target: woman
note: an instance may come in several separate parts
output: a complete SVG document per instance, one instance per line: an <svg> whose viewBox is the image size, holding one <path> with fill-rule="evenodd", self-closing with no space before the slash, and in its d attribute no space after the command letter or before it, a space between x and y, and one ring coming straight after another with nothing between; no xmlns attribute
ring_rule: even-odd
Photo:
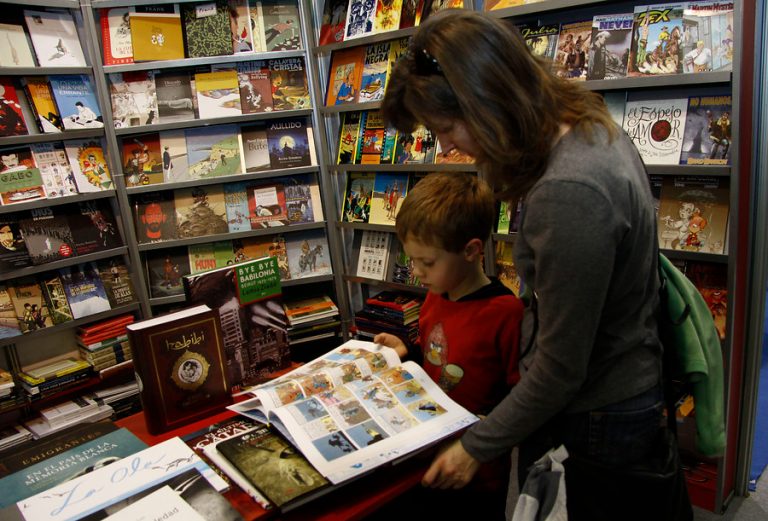
<svg viewBox="0 0 768 521"><path fill-rule="evenodd" d="M653 201L642 162L628 137L613 123L601 97L574 83L556 79L544 61L530 54L518 32L510 23L478 12L451 9L428 19L414 36L408 53L396 63L383 105L386 120L405 133L421 123L436 132L445 151L455 148L476 158L478 166L508 202L524 197L520 227L515 241L514 264L533 296L527 312L529 327L520 344L528 347L521 364L522 379L495 409L437 457L423 479L424 485L440 488L460 488L470 482L480 464L519 444L519 472L524 480L526 469L549 449L564 444L570 454L618 470L647 459L654 448L662 418L661 351L655 316L658 303L656 237ZM598 485L582 483L568 503L570 519L599 519L580 509L579 505L606 501ZM627 519L627 504L610 519Z"/></svg>

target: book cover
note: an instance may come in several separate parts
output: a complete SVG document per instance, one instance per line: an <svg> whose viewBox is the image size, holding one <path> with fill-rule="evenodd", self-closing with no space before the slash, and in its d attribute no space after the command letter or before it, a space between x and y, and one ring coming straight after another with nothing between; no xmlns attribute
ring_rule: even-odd
<svg viewBox="0 0 768 521"><path fill-rule="evenodd" d="M189 273L193 275L208 270L217 268L213 243L204 243L202 244L194 244L188 246L189 267Z"/></svg>
<svg viewBox="0 0 768 521"><path fill-rule="evenodd" d="M174 199L173 191L159 191L138 194L133 198L136 238L139 243L145 243L171 240L177 238Z"/></svg>
<svg viewBox="0 0 768 521"><path fill-rule="evenodd" d="M209 2L182 4L181 11L184 29L184 39L187 51L187 57L192 58L233 54L232 34L230 28L229 6L226 0L217 0Z"/></svg>
<svg viewBox="0 0 768 521"><path fill-rule="evenodd" d="M384 42L367 45L365 52L364 63L362 74L361 85L358 98L359 103L377 101L383 99L386 86L387 75L389 67L390 42Z"/></svg>
<svg viewBox="0 0 768 521"><path fill-rule="evenodd" d="M190 305L205 303L217 311L221 320L228 380L233 390L265 381L272 372L288 365L290 360L286 329L287 321L282 305L279 272L276 258L268 257L184 277L185 294Z"/></svg>
<svg viewBox="0 0 768 521"><path fill-rule="evenodd" d="M626 101L623 127L637 148L645 164L679 164L683 143L688 100L684 99Z"/></svg>
<svg viewBox="0 0 768 521"><path fill-rule="evenodd" d="M355 275L369 279L384 280L387 274L388 260L390 253L390 248L391 234L387 232L367 230L363 230L361 236L361 241L358 253L357 265Z"/></svg>
<svg viewBox="0 0 768 521"><path fill-rule="evenodd" d="M225 205L228 229L231 233L250 231L251 227L248 203L247 182L238 182L236 183L228 183L224 185L224 189Z"/></svg>
<svg viewBox="0 0 768 521"><path fill-rule="evenodd" d="M408 183L408 173L399 174L392 173L390 174L377 174L375 178L369 221L370 224L381 224L394 226L397 214L407 193Z"/></svg>
<svg viewBox="0 0 768 521"><path fill-rule="evenodd" d="M374 27L373 32L378 33L396 30L400 28L401 18L401 14L403 6L403 0L377 0L376 5L376 10L374 18Z"/></svg>
<svg viewBox="0 0 768 521"><path fill-rule="evenodd" d="M194 74L199 116L202 119L242 115L238 75L234 69L211 72L199 72Z"/></svg>
<svg viewBox="0 0 768 521"><path fill-rule="evenodd" d="M420 124L414 131L408 134L397 134L394 156L394 164L430 164L434 163L435 157L435 138L431 131L427 129Z"/></svg>
<svg viewBox="0 0 768 521"><path fill-rule="evenodd" d="M36 200L45 199L46 195L41 174L34 161L31 149L27 147L0 150L0 204L5 205L16 204Z"/></svg>
<svg viewBox="0 0 768 521"><path fill-rule="evenodd" d="M100 260L97 265L100 277L109 301L110 307L113 309L133 303L138 299L132 283L131 276L126 265L118 258Z"/></svg>
<svg viewBox="0 0 768 521"><path fill-rule="evenodd" d="M75 255L74 240L66 215L60 207L45 207L33 209L19 219L19 226L29 254L33 264L38 265L69 258Z"/></svg>
<svg viewBox="0 0 768 521"><path fill-rule="evenodd" d="M232 40L233 50L235 54L243 52L253 52L254 48L250 18L248 0L228 0L230 15L229 19L230 23L230 31Z"/></svg>
<svg viewBox="0 0 768 521"><path fill-rule="evenodd" d="M149 432L156 434L166 431L219 412L231 401L230 388L224 368L225 363L221 324L217 312L204 304L181 311L127 325L130 344L135 351L134 364L142 383L141 398Z"/></svg>
<svg viewBox="0 0 768 521"><path fill-rule="evenodd" d="M184 39L182 33L181 15L177 4L160 4L158 5L142 5L134 7L134 11L130 13L129 18L133 52L133 60L138 61L173 60L184 59Z"/></svg>
<svg viewBox="0 0 768 521"><path fill-rule="evenodd" d="M47 78L43 77L22 77L21 82L30 105L37 118L39 130L43 133L53 133L60 132L64 129L59 110L55 103L51 86Z"/></svg>
<svg viewBox="0 0 768 521"><path fill-rule="evenodd" d="M362 37L373 33L375 20L376 8L376 0L350 0L347 12L347 16L345 25L346 29L344 40L348 40Z"/></svg>
<svg viewBox="0 0 768 521"><path fill-rule="evenodd" d="M267 133L266 127L267 123L261 123L250 126L245 126L241 127L241 133L243 144L244 171L248 173L256 172L269 169L271 165Z"/></svg>
<svg viewBox="0 0 768 521"><path fill-rule="evenodd" d="M528 47L534 55L554 62L557 51L557 43L560 31L560 27L558 23L552 24L545 24L539 25L535 24L524 24L518 27L525 42Z"/></svg>
<svg viewBox="0 0 768 521"><path fill-rule="evenodd" d="M289 224L296 224L316 222L323 220L320 193L316 178L313 174L305 174L275 179L282 184L284 189L286 208L286 215Z"/></svg>
<svg viewBox="0 0 768 521"><path fill-rule="evenodd" d="M484 4L484 11L490 11L512 7L522 5L525 3L524 0L487 0Z"/></svg>
<svg viewBox="0 0 768 521"><path fill-rule="evenodd" d="M103 46L103 62L105 66L114 65L120 65L133 63L133 57L132 38L130 22L130 16L134 11L134 7L130 6L122 6L120 7L104 8L99 10L100 23Z"/></svg>
<svg viewBox="0 0 768 521"><path fill-rule="evenodd" d="M87 66L75 23L71 13L66 10L56 10L42 11L24 9L24 16L31 40L40 66L48 67Z"/></svg>
<svg viewBox="0 0 768 521"><path fill-rule="evenodd" d="M100 277L97 265L93 262L61 268L59 273L74 320L112 309L108 297Z"/></svg>
<svg viewBox="0 0 768 521"><path fill-rule="evenodd" d="M388 277L392 282L412 286L421 287L422 285L419 278L413 274L414 268L412 259L406 253L401 243L396 241L394 254L391 259L392 268L387 271L392 273Z"/></svg>
<svg viewBox="0 0 768 521"><path fill-rule="evenodd" d="M597 15L593 17L592 24L591 43L589 50L587 76L587 80L597 80L622 78L627 75L627 70L634 17L633 13L616 13L618 14Z"/></svg>
<svg viewBox="0 0 768 521"><path fill-rule="evenodd" d="M517 297L521 296L524 285L515 267L513 255L513 242L505 241L496 241L495 247L494 263L497 277L501 283L511 290Z"/></svg>
<svg viewBox="0 0 768 521"><path fill-rule="evenodd" d="M384 150L387 132L384 119L383 114L380 110L368 110L361 113L360 134L358 141L358 150L355 156L355 164L377 164L388 162L381 159L387 156L392 159L394 152L395 139L390 140L388 152Z"/></svg>
<svg viewBox="0 0 768 521"><path fill-rule="evenodd" d="M56 104L59 110L65 130L76 130L86 128L100 128L104 126L99 106L89 77L85 75L74 75L58 76L50 75L49 79Z"/></svg>
<svg viewBox="0 0 768 521"><path fill-rule="evenodd" d="M247 237L234 241L232 246L234 251L233 262L236 263L268 257L272 257L276 259L278 268L278 273L281 281L290 280L291 276L288 260L286 241L282 234L270 236L265 236Z"/></svg>
<svg viewBox="0 0 768 521"><path fill-rule="evenodd" d="M702 295L712 314L718 334L721 340L726 339L727 325L728 297L727 284L727 266L709 263L688 261L685 265L685 274L694 284Z"/></svg>
<svg viewBox="0 0 768 521"><path fill-rule="evenodd" d="M116 248L122 245L116 220L112 209L108 200L100 199L101 200L84 201L67 207L66 214L67 220L74 239L75 250L78 256Z"/></svg>
<svg viewBox="0 0 768 521"><path fill-rule="evenodd" d="M688 102L680 164L699 165L729 165L731 160L730 148L731 142L731 123L732 99L731 95L715 95L713 96L695 96L689 97Z"/></svg>
<svg viewBox="0 0 768 521"><path fill-rule="evenodd" d="M67 140L65 146L66 154L72 170L73 179L79 193L95 192L113 189L114 186L101 142L89 139L81 140Z"/></svg>
<svg viewBox="0 0 768 521"><path fill-rule="evenodd" d="M265 32L264 28L263 13L261 2L256 0L249 0L249 14L251 29L251 33L253 41L253 52L266 52Z"/></svg>
<svg viewBox="0 0 768 521"><path fill-rule="evenodd" d="M301 25L297 3L293 0L260 0L262 7L264 38L267 52L276 51L298 50L302 49Z"/></svg>
<svg viewBox="0 0 768 521"><path fill-rule="evenodd" d="M371 206L371 202L376 174L372 172L350 172L347 181L342 218L342 222L359 222L366 223L369 221Z"/></svg>
<svg viewBox="0 0 768 521"><path fill-rule="evenodd" d="M318 41L318 45L326 45L343 41L347 14L348 0L325 0Z"/></svg>
<svg viewBox="0 0 768 521"><path fill-rule="evenodd" d="M23 278L15 279L7 285L13 305L16 318L19 324L19 330L23 333L27 333L52 326L53 324L43 297L42 289L36 279L32 277L25 277Z"/></svg>
<svg viewBox="0 0 768 521"><path fill-rule="evenodd" d="M0 283L0 338L11 338L22 334L20 322L17 317L13 302L11 296L11 290L6 283ZM8 458L4 457L0 463L0 476L6 474L9 464L5 462Z"/></svg>
<svg viewBox="0 0 768 521"><path fill-rule="evenodd" d="M112 73L108 75L109 80L112 111L115 128L133 127L158 123L158 101L153 71L135 71L134 72Z"/></svg>
<svg viewBox="0 0 768 521"><path fill-rule="evenodd" d="M0 23L0 66L5 67L35 67L34 58L22 25L14 23Z"/></svg>
<svg viewBox="0 0 768 521"><path fill-rule="evenodd" d="M185 133L183 129L167 131L160 132L160 145L162 152L162 160L163 182L169 183L181 181L189 179L186 140Z"/></svg>
<svg viewBox="0 0 768 521"><path fill-rule="evenodd" d="M142 186L164 182L163 161L159 133L155 133L144 134L133 137L126 137L122 142L123 170L126 187Z"/></svg>
<svg viewBox="0 0 768 521"><path fill-rule="evenodd" d="M723 2L712 1L708 2L688 2L683 12L683 33L682 37L683 73L693 73L717 70L731 70L733 59L733 39L734 9L733 2Z"/></svg>
<svg viewBox="0 0 768 521"><path fill-rule="evenodd" d="M249 212L249 217L252 229L261 229L270 227L287 225L287 210L285 202L285 197L283 185L272 181L266 181L256 184L247 185Z"/></svg>
<svg viewBox="0 0 768 521"><path fill-rule="evenodd" d="M332 274L332 270L328 248L327 238L323 230L308 230L287 235L286 246L291 279L328 275Z"/></svg>
<svg viewBox="0 0 768 521"><path fill-rule="evenodd" d="M354 103L358 101L358 96L361 85L367 47L357 46L333 51L329 71L328 89L326 99L326 106L333 106L348 103Z"/></svg>
<svg viewBox="0 0 768 521"><path fill-rule="evenodd" d="M149 286L151 299L169 296L180 295L184 293L182 277L189 274L188 247L176 247L160 250L147 252L146 259L147 278Z"/></svg>
<svg viewBox="0 0 768 521"><path fill-rule="evenodd" d="M47 197L48 199L63 197L76 194L77 190L72 169L67 158L63 143L36 143L30 145L34 160L39 169Z"/></svg>
<svg viewBox="0 0 768 521"><path fill-rule="evenodd" d="M719 178L690 176L680 176L669 179L665 179L661 189L658 232L660 248L665 249L724 254L726 250L729 207L729 192L727 183Z"/></svg>
<svg viewBox="0 0 768 521"><path fill-rule="evenodd" d="M193 100L195 96L192 87L190 71L178 70L160 71L155 73L154 78L157 101L157 109L160 123L194 120L196 116Z"/></svg>
<svg viewBox="0 0 768 521"><path fill-rule="evenodd" d="M311 165L310 148L313 144L309 142L308 131L308 118L293 118L292 119L274 120L268 123L266 130L269 150L270 163L271 169L279 169Z"/></svg>
<svg viewBox="0 0 768 521"><path fill-rule="evenodd" d="M237 73L239 88L242 113L247 114L270 112L273 108L269 67L264 60L239 63L237 65Z"/></svg>
<svg viewBox="0 0 768 521"><path fill-rule="evenodd" d="M178 239L228 233L224 192L221 185L205 185L190 188L175 189L174 194L177 234Z"/></svg>
<svg viewBox="0 0 768 521"><path fill-rule="evenodd" d="M683 69L682 41L683 31L683 11L684 3L668 3L670 4L639 5L634 8L634 19L628 66L628 76L644 76L682 73Z"/></svg>
<svg viewBox="0 0 768 521"><path fill-rule="evenodd" d="M268 59L268 64L272 86L273 110L298 110L311 108L311 102L304 61L303 57Z"/></svg>
<svg viewBox="0 0 768 521"><path fill-rule="evenodd" d="M354 112L346 112L342 113L339 134L339 142L337 160L337 164L351 164L355 163L358 148L362 111L356 111Z"/></svg>
<svg viewBox="0 0 768 521"><path fill-rule="evenodd" d="M319 473L312 466L301 453L276 431L264 424L255 429L229 438L218 443L216 448L256 489L262 493L278 508L286 506L293 500L329 486L329 482ZM293 479L284 479L286 475L295 477Z"/></svg>
<svg viewBox="0 0 768 521"><path fill-rule="evenodd" d="M4 273L25 267L30 265L31 261L19 224L19 220L17 216L9 215L0 216L0 272Z"/></svg>
<svg viewBox="0 0 768 521"><path fill-rule="evenodd" d="M0 77L0 137L23 135L29 134L24 120L17 92L12 80L10 77Z"/></svg>
<svg viewBox="0 0 768 521"><path fill-rule="evenodd" d="M219 125L217 126L190 128L185 130L189 179L197 179L233 175L241 173L241 145L237 125Z"/></svg>
<svg viewBox="0 0 768 521"><path fill-rule="evenodd" d="M561 24L560 33L558 37L558 46L555 58L554 67L555 72L559 77L569 80L582 81L586 79L588 66L587 60L592 38L592 19L581 21Z"/></svg>

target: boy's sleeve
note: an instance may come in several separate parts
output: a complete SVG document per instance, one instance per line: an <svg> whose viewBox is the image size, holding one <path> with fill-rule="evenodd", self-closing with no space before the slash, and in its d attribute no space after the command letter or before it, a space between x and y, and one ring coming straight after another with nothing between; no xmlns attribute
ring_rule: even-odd
<svg viewBox="0 0 768 521"><path fill-rule="evenodd" d="M520 336L521 324L523 316L523 305L521 300L513 296L504 299L504 305L499 315L500 324L497 342L497 346L503 365L506 369L506 382L509 387L515 386L520 378L519 364L520 346Z"/></svg>

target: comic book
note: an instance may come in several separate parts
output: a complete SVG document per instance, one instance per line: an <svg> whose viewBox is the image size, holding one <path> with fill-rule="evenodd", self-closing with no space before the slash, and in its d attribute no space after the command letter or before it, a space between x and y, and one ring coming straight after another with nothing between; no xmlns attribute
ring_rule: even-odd
<svg viewBox="0 0 768 521"><path fill-rule="evenodd" d="M730 94L708 96L689 96L682 150L680 157L680 164L699 165L728 165L731 161L731 124L732 98Z"/></svg>
<svg viewBox="0 0 768 521"><path fill-rule="evenodd" d="M683 142L688 100L684 98L680 99L626 101L623 127L632 140L646 164L679 164Z"/></svg>
<svg viewBox="0 0 768 521"><path fill-rule="evenodd" d="M112 111L115 128L122 128L153 124L158 122L158 103L154 76L152 71L133 71L135 72L113 73L108 75L110 86L110 95L112 106Z"/></svg>
<svg viewBox="0 0 768 521"><path fill-rule="evenodd" d="M693 73L711 71L724 71L732 69L734 47L734 6L733 2L708 1L710 2L689 2L685 7L683 14L683 35L682 39L683 73Z"/></svg>
<svg viewBox="0 0 768 521"><path fill-rule="evenodd" d="M226 233L228 232L224 192L221 185L204 185L191 188L178 189L174 191L174 204L176 215L177 236L179 239Z"/></svg>
<svg viewBox="0 0 768 521"><path fill-rule="evenodd" d="M371 202L376 174L372 172L350 172L348 177L343 209L342 210L342 222L359 222L366 223L369 221L371 206Z"/></svg>
<svg viewBox="0 0 768 521"><path fill-rule="evenodd" d="M607 15L596 15L593 19L592 24L591 43L589 50L587 76L587 80L597 80L622 78L627 75L627 69L634 17L633 13L620 13Z"/></svg>
<svg viewBox="0 0 768 521"><path fill-rule="evenodd" d="M683 50L682 46L683 32L683 11L684 3L671 3L669 4L639 5L634 8L634 19L628 66L628 76L648 76L664 74L675 74L683 72Z"/></svg>

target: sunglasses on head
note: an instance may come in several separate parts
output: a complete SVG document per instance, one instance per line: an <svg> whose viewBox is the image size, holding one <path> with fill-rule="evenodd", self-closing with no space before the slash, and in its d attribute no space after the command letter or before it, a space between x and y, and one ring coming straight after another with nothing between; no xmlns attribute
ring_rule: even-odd
<svg viewBox="0 0 768 521"><path fill-rule="evenodd" d="M438 62L426 49L423 48L419 49L414 49L410 52L416 65L415 70L416 74L423 76L438 75L442 76L444 75L443 71Z"/></svg>

